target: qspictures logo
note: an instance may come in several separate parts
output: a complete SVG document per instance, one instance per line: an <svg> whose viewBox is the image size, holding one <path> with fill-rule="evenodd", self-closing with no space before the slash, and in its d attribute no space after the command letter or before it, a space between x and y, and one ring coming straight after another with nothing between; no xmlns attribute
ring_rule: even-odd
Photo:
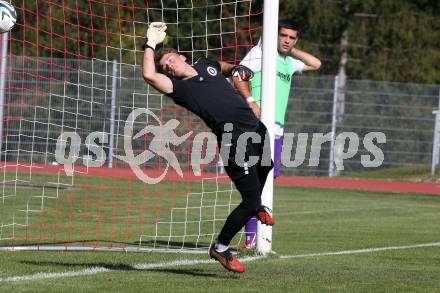
<svg viewBox="0 0 440 293"><path fill-rule="evenodd" d="M172 149L182 144L193 134L193 130L179 136L175 133L180 123L177 119L171 119L164 123L151 111L145 108L140 108L132 111L125 122L123 137L124 155L115 155L114 157L127 163L137 178L148 184L156 184L163 180L171 167L183 179L183 173L178 159ZM106 163L107 155L102 146L109 143L109 134L104 132L92 132L86 137L84 145L87 149L87 154L80 157L81 137L75 132L64 132L58 137L56 146L55 157L57 163L63 165L66 175L73 176L74 172L74 165L80 158L86 167L101 167ZM271 164L269 148L269 141L255 132L244 132L232 143L233 124L226 122L221 139L220 152L225 167L230 159L231 147L234 143L235 154L233 159L236 164L247 169L253 166L258 162L267 166ZM353 158L359 151L359 147L362 140L363 148L370 153L360 156L362 166L369 168L381 166L384 160L384 154L378 144L386 144L386 135L381 132L369 132L361 139L355 132L343 132L334 137L335 151L334 162L337 170L344 170L344 161ZM200 132L194 137L190 154L190 161L193 173L197 176L201 176L201 167L214 161L216 157L217 137L211 132ZM299 167L305 163L309 138L310 134L306 133L297 134L297 145L294 152L294 133L285 133L282 147L281 164L289 168ZM330 133L312 133L311 140L308 166L315 167L319 165L322 145L327 142L332 142L333 138ZM150 177L147 171L141 167L152 160L159 159L167 165L157 177ZM150 144L141 153L136 155L133 149L133 141L146 135L150 138ZM249 143L264 145L262 157L248 156L246 150ZM134 133L135 123L141 123L145 125L141 131ZM148 124L141 121L149 121Z"/></svg>

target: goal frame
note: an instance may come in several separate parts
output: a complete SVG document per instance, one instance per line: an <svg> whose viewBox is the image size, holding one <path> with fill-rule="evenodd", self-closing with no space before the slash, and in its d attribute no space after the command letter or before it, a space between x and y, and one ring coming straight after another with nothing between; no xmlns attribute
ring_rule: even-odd
<svg viewBox="0 0 440 293"><path fill-rule="evenodd" d="M274 156L274 128L270 126L275 124L275 104L274 99L263 97L271 97L275 96L276 63L277 49L278 21L278 14L279 0L264 1L263 26L263 37L262 82L262 122L267 126L270 138L271 154L272 160ZM57 251L113 251L136 252L150 252L154 251L163 252L175 252L164 249L152 249L137 247L113 247L75 246L61 245L59 246L18 246L0 247L0 251L42 250ZM4 100L8 67L8 47L9 33L4 33L2 35L0 85L0 102L2 110L5 104ZM272 249L272 227L262 225L259 221L257 231L257 252L261 254L268 254ZM273 170L267 179L262 196L262 204L273 210ZM0 121L4 121L4 113L0 110ZM205 251L190 250L187 252L196 253L204 253ZM111 153L108 165L112 166ZM0 135L0 149L2 145L2 135ZM2 133L3 123L0 124L0 133ZM116 67L116 63L114 63L112 67ZM182 250L177 251L182 253Z"/></svg>

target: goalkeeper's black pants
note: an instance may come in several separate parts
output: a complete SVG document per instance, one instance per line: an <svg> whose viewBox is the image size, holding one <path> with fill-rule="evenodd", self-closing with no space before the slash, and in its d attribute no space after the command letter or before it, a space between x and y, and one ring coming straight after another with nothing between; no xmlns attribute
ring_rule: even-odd
<svg viewBox="0 0 440 293"><path fill-rule="evenodd" d="M248 144L246 153L249 155L256 155L260 158L257 164L248 168L239 166L231 159L228 160L228 166L224 166L226 171L234 183L236 188L240 193L243 201L234 209L228 217L218 237L218 241L225 245L229 245L232 239L243 227L251 217L255 216L261 205L261 194L268 175L273 166L273 162L270 159L268 164L264 165L264 159L262 162L263 148L263 142L260 144ZM265 126L260 122L260 129L257 131L262 137L267 139ZM232 150L229 158L232 158L235 154L235 150ZM270 154L270 152L266 152L265 154Z"/></svg>

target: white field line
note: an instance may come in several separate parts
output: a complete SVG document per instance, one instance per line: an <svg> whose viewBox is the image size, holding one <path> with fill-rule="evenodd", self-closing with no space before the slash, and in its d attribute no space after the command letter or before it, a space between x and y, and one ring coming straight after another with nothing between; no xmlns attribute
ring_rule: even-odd
<svg viewBox="0 0 440 293"><path fill-rule="evenodd" d="M96 274L110 271L111 270L103 267L92 267L88 268L78 271L71 271L56 273L37 273L32 275L28 275L9 277L0 280L0 282L13 282L30 281L47 279L52 278L60 278L77 276L81 276L92 275Z"/></svg>
<svg viewBox="0 0 440 293"><path fill-rule="evenodd" d="M17 276L4 278L0 278L0 282L14 282L31 281L47 279L60 278L79 276L94 275L99 273L103 273L115 271L119 271L116 269L111 269L103 267L92 267L77 271L73 271L50 273L38 273L30 275ZM168 262L152 263L136 264L130 265L133 269L138 270L148 270L160 268L165 267L172 267L214 263L216 262L213 260L197 260L180 260ZM246 257L239 260L245 262L249 262L264 258L264 256L257 256L253 257Z"/></svg>
<svg viewBox="0 0 440 293"><path fill-rule="evenodd" d="M94 275L100 273L104 273L114 271L118 271L102 267L92 267L77 271L71 271L55 273L39 273L31 275L15 276L14 277L0 278L0 282L13 282L30 281L57 278L61 278L77 276ZM440 247L440 242L436 242L432 243L428 243L412 245L375 248L352 250L338 251L334 252L314 253L295 255L284 255L280 256L280 259L300 258L325 256L354 254L378 252L383 251L397 250L419 248L436 247ZM131 265L132 268L138 270L144 270L155 269L165 267L170 267L194 265L216 263L212 260L179 260L169 262L151 263L137 264ZM264 256L257 256L255 257L248 257L240 259L243 262L249 262L265 258Z"/></svg>
<svg viewBox="0 0 440 293"><path fill-rule="evenodd" d="M395 246L376 248L361 249L353 250L338 251L334 252L313 253L297 255L283 255L279 257L282 259L298 258L315 257L323 256L342 255L355 254L368 253L385 251L396 250L410 249L419 248L436 247L440 247L440 242L436 242L432 243L428 243L411 245L401 246Z"/></svg>

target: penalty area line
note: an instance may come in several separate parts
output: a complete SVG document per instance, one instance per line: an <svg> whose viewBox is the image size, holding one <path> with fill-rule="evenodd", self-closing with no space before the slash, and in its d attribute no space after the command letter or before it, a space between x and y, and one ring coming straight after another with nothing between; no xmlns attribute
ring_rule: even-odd
<svg viewBox="0 0 440 293"><path fill-rule="evenodd" d="M117 269L112 269L100 266L96 267L86 268L82 270L75 271L59 272L43 272L30 275L14 276L12 277L0 278L0 282L14 282L33 281L47 279L62 278L78 276L82 276L95 275L101 273L114 272L121 271ZM186 266L191 265L208 264L212 264L217 262L213 260L193 259L187 259L185 260L179 260L167 262L153 263L146 263L127 265L131 268L135 270L151 270L166 267ZM239 260L243 262L248 262L255 261L266 257L263 256L257 256L253 257L246 257Z"/></svg>
<svg viewBox="0 0 440 293"><path fill-rule="evenodd" d="M377 248L358 249L354 250L348 250L332 252L313 253L296 255L281 255L279 259L303 258L310 257L329 256L336 255L343 255L356 254L369 253L385 251L397 250L412 249L419 248L440 247L440 242L434 242L432 243L427 243L410 245L400 246L381 247Z"/></svg>

